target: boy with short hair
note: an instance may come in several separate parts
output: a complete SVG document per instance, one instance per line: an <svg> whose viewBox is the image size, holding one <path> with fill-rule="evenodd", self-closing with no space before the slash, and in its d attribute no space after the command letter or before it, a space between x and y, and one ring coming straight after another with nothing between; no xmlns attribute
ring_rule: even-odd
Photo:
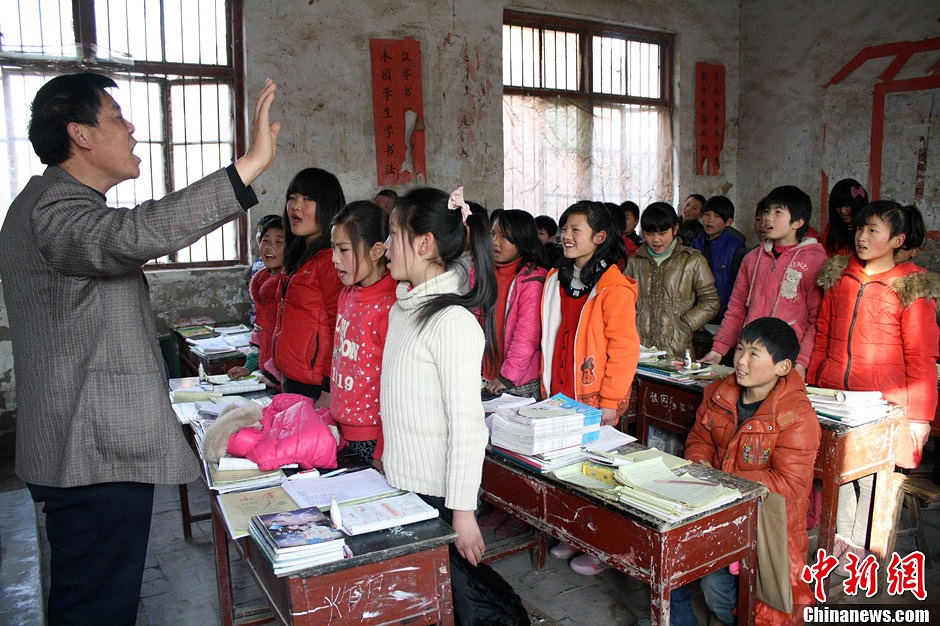
<svg viewBox="0 0 940 626"><path fill-rule="evenodd" d="M704 231L692 241L691 247L700 250L708 262L715 280L715 285L719 295L720 305L718 312L711 322L719 325L723 318L740 265L747 251L743 241L732 233L731 225L734 220L734 205L727 197L719 195L708 199L704 206L702 220Z"/></svg>
<svg viewBox="0 0 940 626"><path fill-rule="evenodd" d="M686 443L685 458L762 484L786 501L789 569L794 611L813 604L813 595L809 585L800 581L800 574L806 562L808 539L805 523L821 431L816 415L807 397L803 381L793 368L800 346L795 331L779 318L761 317L745 326L737 343L734 356L735 373L708 386ZM707 605L723 623L731 624L737 600L737 577L726 568L704 577L701 582ZM688 588L673 591L671 598L672 624L695 624ZM755 616L758 623L786 623L795 618L758 601Z"/></svg>
<svg viewBox="0 0 940 626"><path fill-rule="evenodd" d="M680 214L681 220L678 235L684 245L689 246L694 239L703 232L703 227L700 220L702 216L703 208L706 200L704 196L694 192L687 197L681 209Z"/></svg>
<svg viewBox="0 0 940 626"><path fill-rule="evenodd" d="M812 211L811 201L807 194L795 186L781 186L772 190L763 200L766 206L764 221L766 241L744 256L720 329L714 338L712 350L701 360L706 363L718 364L725 353L736 344L742 327L747 323L759 317L772 316L786 321L795 331L800 342L800 350L793 368L804 377L811 356L815 337L815 323L822 296L821 290L816 284L817 275L827 258L823 246L813 237L804 237Z"/></svg>
<svg viewBox="0 0 940 626"><path fill-rule="evenodd" d="M635 202L629 201L625 201L619 205L624 214L626 222L624 232L624 236L634 243L637 249L643 245L644 241L642 237L635 231L640 219L640 214L639 207Z"/></svg>

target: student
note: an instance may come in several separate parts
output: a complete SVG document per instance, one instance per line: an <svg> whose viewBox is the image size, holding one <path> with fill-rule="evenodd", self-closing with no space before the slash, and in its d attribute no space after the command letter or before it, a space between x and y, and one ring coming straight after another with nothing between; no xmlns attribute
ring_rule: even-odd
<svg viewBox="0 0 940 626"><path fill-rule="evenodd" d="M626 409L639 355L639 338L636 327L637 283L621 273L614 263L624 254L622 238L615 235L615 227L608 211L598 203L581 201L572 205L562 214L560 222L565 260L561 268L551 270L546 277L541 306L542 322L542 389L547 396L562 393L579 401L602 409L602 423L614 425ZM594 575L607 568L590 554L582 554L571 561L572 570L587 575ZM564 541L552 548L552 556L565 559L575 554L575 549Z"/></svg>
<svg viewBox="0 0 940 626"><path fill-rule="evenodd" d="M284 254L284 231L281 217L277 215L267 216L259 233L259 255L264 264L264 269L254 274L249 284L249 293L255 312L254 325L250 343L257 349L250 353L244 365L231 368L228 372L230 378L241 378L256 370L261 370L266 380L273 386L279 378L264 369L271 357L271 344L277 319Z"/></svg>
<svg viewBox="0 0 940 626"><path fill-rule="evenodd" d="M839 180L833 187L828 197L828 222L823 232L822 242L828 256L850 255L854 248L854 217L862 207L868 204L867 192L859 182L850 178Z"/></svg>
<svg viewBox="0 0 940 626"><path fill-rule="evenodd" d="M636 228L640 220L640 213L638 205L634 202L630 201L624 201L620 206L625 218L624 230L625 244L627 238L633 243L634 251L644 244L644 239L636 232ZM628 250L628 256L633 253Z"/></svg>
<svg viewBox="0 0 940 626"><path fill-rule="evenodd" d="M793 185L774 188L764 199L766 210L764 221L767 240L745 256L731 294L723 321L714 339L712 350L703 358L703 362L717 364L728 350L736 344L741 328L753 319L768 316L781 318L793 327L800 341L801 350L793 366L801 376L805 375L815 338L814 330L822 292L816 284L816 277L826 258L824 249L814 238L804 237L812 210L811 202L806 193Z"/></svg>
<svg viewBox="0 0 940 626"><path fill-rule="evenodd" d="M720 302L720 308L712 323L721 324L740 265L747 250L743 240L733 235L730 229L734 219L734 205L726 196L713 196L706 201L703 211L703 222L704 232L693 240L691 247L701 251L708 263L713 275Z"/></svg>
<svg viewBox="0 0 940 626"><path fill-rule="evenodd" d="M705 196L695 193L689 195L686 199L681 210L682 217L679 230L678 235L684 245L689 246L693 240L703 232L703 227L701 223L701 218L705 201Z"/></svg>
<svg viewBox="0 0 940 626"><path fill-rule="evenodd" d="M613 219L616 230L623 241L625 249L625 254L620 261L616 262L621 271L625 266L627 258L633 254L639 248L627 235L627 214L619 205L610 202L606 202L602 204L608 211Z"/></svg>
<svg viewBox="0 0 940 626"><path fill-rule="evenodd" d="M496 288L488 223L482 216L472 216L460 188L451 195L437 189L417 188L400 197L390 217L388 246L389 272L399 282L396 303L391 307L381 374L381 409L385 444L382 460L388 483L397 488L414 491L438 509L458 534L451 552L451 576L457 622L465 623L481 608L473 604L474 584L484 575L499 576L480 563L485 547L475 515L485 449L488 437L480 395L480 370L485 348L492 353L494 332L493 316ZM467 292L462 288L466 279L460 259L468 242L475 279ZM522 617L502 623L522 622L526 613L514 598ZM475 312L480 311L485 324L479 324Z"/></svg>
<svg viewBox="0 0 940 626"><path fill-rule="evenodd" d="M681 244L677 236L679 227L676 212L667 202L656 202L647 207L641 216L641 228L646 243L628 260L624 274L636 280L639 294L636 309L636 320L641 342L646 346L655 346L666 351L668 356L682 358L686 350L692 350L692 334L704 326L719 311L719 299L712 274L705 259L700 252Z"/></svg>
<svg viewBox="0 0 940 626"><path fill-rule="evenodd" d="M538 215L535 220L538 236L544 247L545 251L545 256L550 268L559 267L564 258L564 253L562 247L556 240L556 236L558 228L554 219L547 215Z"/></svg>
<svg viewBox="0 0 940 626"><path fill-rule="evenodd" d="M906 407L905 418L896 436L895 464L903 468L915 468L919 464L937 404L936 363L938 355L938 329L935 316L935 300L940 293L940 277L910 262L895 263L895 254L903 245L908 228L909 212L893 201L881 200L866 205L855 217L855 252L850 256L839 256L831 258L819 276L819 284L826 290L818 318L816 340L807 380L822 387L852 390L881 390L888 401ZM837 523L837 549L862 552L866 541L873 475L840 487Z"/></svg>
<svg viewBox="0 0 940 626"><path fill-rule="evenodd" d="M344 287L339 296L333 344L330 404L331 414L343 437L362 463L379 465L383 449L382 429L379 409L381 360L388 326L388 313L395 300L397 283L387 271L385 250L387 216L377 204L369 201L357 201L347 205L332 220L331 236L333 264Z"/></svg>
<svg viewBox="0 0 940 626"><path fill-rule="evenodd" d="M756 204L754 219L754 230L759 243L758 247L763 244L766 240L767 229L764 223L765 218L767 214L767 208L765 199L763 198Z"/></svg>
<svg viewBox="0 0 940 626"><path fill-rule="evenodd" d="M260 249L262 234L268 223L275 220L281 224L281 228L283 228L280 215L274 214L269 214L261 217L256 224L256 231L255 236L256 244L259 248L259 256L253 263L251 267L251 274L252 276L265 267L265 264Z"/></svg>
<svg viewBox="0 0 940 626"><path fill-rule="evenodd" d="M382 189L377 193L373 199L374 203L381 207L386 217L389 215L398 197L398 193L391 189Z"/></svg>
<svg viewBox="0 0 940 626"><path fill-rule="evenodd" d="M343 285L332 265L329 226L334 216L345 204L343 192L339 182L333 174L319 168L306 168L294 176L287 189L283 220L289 227L285 235L285 272L279 314L272 342L273 361L281 377L283 392L298 393L318 400L324 392L328 394L331 369L331 349L336 317L338 295ZM329 399L327 394L317 405L324 404Z"/></svg>
<svg viewBox="0 0 940 626"><path fill-rule="evenodd" d="M494 359L484 359L483 376L487 380L486 387L489 392L495 394L506 392L522 396L540 398L539 368L541 359L540 344L541 333L540 306L547 265L543 248L536 231L534 218L525 211L511 209L495 211L491 230L497 285L497 295L494 313L494 320L497 342Z"/></svg>
<svg viewBox="0 0 940 626"><path fill-rule="evenodd" d="M760 483L785 499L787 514L787 541L794 612L814 603L811 588L800 580L800 573L807 560L808 539L805 522L821 431L816 415L807 397L802 379L792 368L800 347L795 331L779 318L763 317L746 324L734 352L735 373L707 387L686 443L685 458ZM725 568L701 578L706 604L723 624L735 623L733 611L737 603L737 576ZM671 623L675 625L697 624L691 606L689 589L684 587L671 592ZM786 623L800 616L788 615L758 601L755 616L757 623Z"/></svg>

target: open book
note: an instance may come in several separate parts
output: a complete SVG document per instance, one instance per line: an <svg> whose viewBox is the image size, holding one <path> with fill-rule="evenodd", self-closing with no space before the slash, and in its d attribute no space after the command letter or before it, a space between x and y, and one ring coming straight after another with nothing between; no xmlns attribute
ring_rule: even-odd
<svg viewBox="0 0 940 626"><path fill-rule="evenodd" d="M343 531L350 535L356 535L418 522L437 517L439 514L438 510L428 504L412 491L403 494L355 504L339 505L341 521L339 522Z"/></svg>

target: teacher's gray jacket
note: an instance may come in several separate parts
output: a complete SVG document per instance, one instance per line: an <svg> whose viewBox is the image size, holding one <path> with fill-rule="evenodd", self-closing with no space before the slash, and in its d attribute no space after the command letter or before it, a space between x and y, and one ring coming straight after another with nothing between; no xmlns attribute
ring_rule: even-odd
<svg viewBox="0 0 940 626"><path fill-rule="evenodd" d="M0 272L10 324L17 395L16 474L29 484L64 487L121 481L171 484L188 482L196 477L198 468L168 401L167 383L143 265L148 260L169 254L191 243L257 202L253 192L244 185L231 165L179 191L130 209L108 208L104 196L57 167L48 167L42 175L33 177L11 205L0 232Z"/></svg>

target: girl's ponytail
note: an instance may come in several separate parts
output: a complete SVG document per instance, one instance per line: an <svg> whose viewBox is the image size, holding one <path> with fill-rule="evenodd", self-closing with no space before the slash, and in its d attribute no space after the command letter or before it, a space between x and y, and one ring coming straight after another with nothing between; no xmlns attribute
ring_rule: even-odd
<svg viewBox="0 0 940 626"><path fill-rule="evenodd" d="M495 275L492 242L489 222L485 215L472 214L466 219L474 278L470 291L465 295L469 298L465 306L470 310L476 312L482 317L486 344L486 358L495 360L497 343L495 322L493 313L497 296L497 283Z"/></svg>

